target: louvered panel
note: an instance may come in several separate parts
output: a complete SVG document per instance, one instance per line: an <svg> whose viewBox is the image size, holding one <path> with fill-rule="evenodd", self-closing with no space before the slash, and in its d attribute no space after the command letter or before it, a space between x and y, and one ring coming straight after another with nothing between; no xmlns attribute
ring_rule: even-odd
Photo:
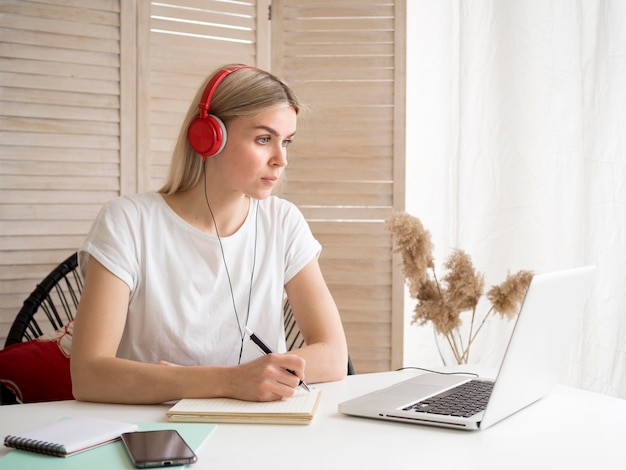
<svg viewBox="0 0 626 470"><path fill-rule="evenodd" d="M150 162L150 179L143 183L147 189L159 189L167 175L170 157L180 130L180 125L196 91L207 75L220 65L235 62L256 64L256 2L224 2L216 1L180 0L166 4L152 1L150 11L150 31L149 76L140 77L140 81L151 84L145 107L151 112L138 118L150 120L140 124L140 129L149 129L140 144L146 150L140 151L140 158L147 158Z"/></svg>
<svg viewBox="0 0 626 470"><path fill-rule="evenodd" d="M313 2L291 0L282 2L278 9L282 22L276 33L281 41L283 56L277 63L282 74L308 106L289 154L289 166L281 190L283 196L297 204L311 224L312 230L324 247L320 261L326 279L340 308L352 359L359 373L391 368L392 279L391 238L383 226L394 205L394 185L395 73L395 2L342 0Z"/></svg>
<svg viewBox="0 0 626 470"><path fill-rule="evenodd" d="M45 0L35 1L21 0L16 2L0 2L0 145L2 149L0 171L0 189L2 193L0 204L0 271L5 274L0 282L0 338L5 335L9 325L24 300L43 276L79 246L103 202L119 194L120 182L120 1L102 0Z"/></svg>
<svg viewBox="0 0 626 470"><path fill-rule="evenodd" d="M183 0L123 3L118 0L20 0L0 3L0 144L2 148L0 219L0 301L0 339L15 314L15 308L38 280L80 243L101 205L123 191L158 189L168 172L171 149L190 99L205 76L218 65L232 62L257 63L257 52L266 46L257 44L257 17L257 1ZM354 0L273 0L281 40L273 42L273 70L288 81L312 110L300 119L299 134L290 152L290 165L284 187L291 190L283 195L300 205L314 232L324 245L321 261L345 322L352 356L359 372L388 369L391 346L389 338L389 307L392 301L390 267L386 255L391 249L390 237L381 224L393 203L393 178L398 175L391 156L395 151L398 116L393 97L397 44L394 26L395 3ZM120 21L123 14L129 15L122 29Z"/></svg>

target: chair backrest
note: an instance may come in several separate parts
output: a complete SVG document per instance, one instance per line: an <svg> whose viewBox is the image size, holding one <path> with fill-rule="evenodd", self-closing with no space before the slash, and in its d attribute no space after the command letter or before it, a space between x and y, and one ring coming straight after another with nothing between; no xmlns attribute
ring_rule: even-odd
<svg viewBox="0 0 626 470"><path fill-rule="evenodd" d="M28 341L38 337L47 332L56 330L73 320L83 287L83 281L78 270L77 255L76 252L61 263L42 280L24 302L10 329L4 347L24 341Z"/></svg>
<svg viewBox="0 0 626 470"><path fill-rule="evenodd" d="M285 332L286 346L287 351L300 348L306 344L298 327L294 317L288 300L286 300L283 305L283 315ZM355 371L350 357L348 357L347 372L348 375L354 375Z"/></svg>

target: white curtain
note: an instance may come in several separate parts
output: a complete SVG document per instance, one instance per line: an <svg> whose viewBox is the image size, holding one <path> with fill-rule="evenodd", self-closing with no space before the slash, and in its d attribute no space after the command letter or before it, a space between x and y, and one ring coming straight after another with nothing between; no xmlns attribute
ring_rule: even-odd
<svg viewBox="0 0 626 470"><path fill-rule="evenodd" d="M407 137L407 212L420 218L434 238L436 263L442 263L453 246L469 252L477 269L485 274L486 286L502 282L508 272L526 268L538 273L590 264L597 266L592 296L579 325L562 382L626 399L626 2L594 0L446 0L408 0ZM405 366L430 366L440 364L431 328L410 325L414 300L406 299ZM513 324L492 320L472 348L471 362L497 366Z"/></svg>

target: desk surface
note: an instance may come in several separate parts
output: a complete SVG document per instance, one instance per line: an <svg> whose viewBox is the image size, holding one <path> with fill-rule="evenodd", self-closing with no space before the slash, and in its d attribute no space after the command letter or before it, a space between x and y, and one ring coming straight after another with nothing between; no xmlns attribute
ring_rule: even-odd
<svg viewBox="0 0 626 470"><path fill-rule="evenodd" d="M363 469L468 468L492 469L531 468L581 468L626 469L626 449L624 427L626 420L626 401L565 386L557 386L547 397L488 429L481 431L460 431L350 417L338 413L337 404L344 400L416 375L419 371L403 371L356 375L339 382L314 385L322 390L322 402L311 425L256 425L220 424L200 449L198 463L189 467L197 469L250 469L287 470L359 468ZM165 413L169 405L131 406L64 401L0 407L0 436L50 422L67 416L85 415L140 422L166 422ZM8 453L8 449L0 446L0 457ZM576 419L569 413L580 410Z"/></svg>

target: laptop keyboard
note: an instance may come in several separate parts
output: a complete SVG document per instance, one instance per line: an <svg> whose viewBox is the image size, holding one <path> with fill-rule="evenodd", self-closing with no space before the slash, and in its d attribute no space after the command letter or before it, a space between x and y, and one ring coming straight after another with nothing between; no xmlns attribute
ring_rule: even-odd
<svg viewBox="0 0 626 470"><path fill-rule="evenodd" d="M484 410L486 406L493 387L493 382L480 380L472 380L456 387L403 408L406 411L463 417L469 417Z"/></svg>

